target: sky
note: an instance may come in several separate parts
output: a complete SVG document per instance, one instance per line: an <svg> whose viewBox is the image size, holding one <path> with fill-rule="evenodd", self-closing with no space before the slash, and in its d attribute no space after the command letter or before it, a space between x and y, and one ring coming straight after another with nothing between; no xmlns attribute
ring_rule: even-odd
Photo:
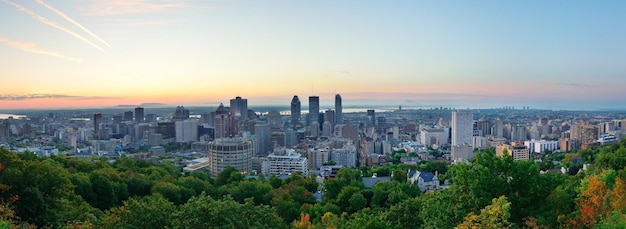
<svg viewBox="0 0 626 229"><path fill-rule="evenodd" d="M597 1L557 0L506 1L334 0L305 1L277 0L0 0L0 109L36 109L102 107L148 103L193 106L223 102L238 96L248 99L249 106L289 104L293 95L298 95L305 107L309 95L318 95L322 104L332 104L336 92L342 95L344 105L388 105L408 107L431 106L450 106L460 108L483 108L507 106L570 109L625 109L626 102L626 0Z"/></svg>

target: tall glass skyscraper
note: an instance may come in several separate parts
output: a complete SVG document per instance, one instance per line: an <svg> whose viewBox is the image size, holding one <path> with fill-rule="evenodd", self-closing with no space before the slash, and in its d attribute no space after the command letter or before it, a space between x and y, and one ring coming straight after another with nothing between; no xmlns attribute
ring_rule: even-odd
<svg viewBox="0 0 626 229"><path fill-rule="evenodd" d="M291 101L291 125L293 129L297 129L300 125L301 117L301 103L297 95L294 95L293 99Z"/></svg>
<svg viewBox="0 0 626 229"><path fill-rule="evenodd" d="M135 123L140 123L144 122L144 108L142 107L137 107L134 109Z"/></svg>
<svg viewBox="0 0 626 229"><path fill-rule="evenodd" d="M340 95L338 94L336 94L335 99L335 124L343 124L342 115L342 99Z"/></svg>
<svg viewBox="0 0 626 229"><path fill-rule="evenodd" d="M317 96L310 96L309 99L309 113L307 117L307 126L310 126L311 123L315 121L317 121L319 124L319 97Z"/></svg>

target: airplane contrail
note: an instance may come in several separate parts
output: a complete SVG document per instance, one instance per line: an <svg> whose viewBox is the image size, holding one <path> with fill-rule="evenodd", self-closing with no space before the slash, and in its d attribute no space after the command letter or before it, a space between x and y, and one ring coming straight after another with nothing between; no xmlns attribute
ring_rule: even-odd
<svg viewBox="0 0 626 229"><path fill-rule="evenodd" d="M81 29L110 48L110 44L105 41L99 37L83 26L79 23L68 16L62 12L44 2L43 0L34 0L38 3L42 5L48 9L54 12L65 19Z"/></svg>
<svg viewBox="0 0 626 229"><path fill-rule="evenodd" d="M46 50L41 48L35 43L13 40L7 38L1 37L0 38L0 43L3 43L9 46L19 49L23 51L34 53L46 55L80 63L82 60L77 58L69 57L50 50Z"/></svg>
<svg viewBox="0 0 626 229"><path fill-rule="evenodd" d="M6 3L15 6L19 10L24 12L30 15L35 19L43 23L51 26L65 32L70 35L71 35L92 46L103 52L105 51L99 46L90 41L78 34L72 31L45 18L35 13L16 3L6 0L2 0Z"/></svg>

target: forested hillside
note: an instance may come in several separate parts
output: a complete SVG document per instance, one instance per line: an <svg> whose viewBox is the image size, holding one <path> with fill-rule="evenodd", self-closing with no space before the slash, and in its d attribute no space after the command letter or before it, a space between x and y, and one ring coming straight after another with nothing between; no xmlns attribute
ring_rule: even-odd
<svg viewBox="0 0 626 229"><path fill-rule="evenodd" d="M626 140L622 139L620 144L587 149L565 154L548 155L543 162L515 161L510 157L498 158L491 149L479 152L471 162L436 168L441 180L446 180L451 184L447 189L423 193L414 185L406 183L406 167L392 167L369 169L341 169L336 178L327 179L321 187L312 175L305 177L296 176L283 180L276 177L246 178L231 167L213 178L201 171L183 175L180 168L166 162L156 165L123 157L111 162L104 159L81 159L58 156L41 158L29 153L18 154L0 147L0 228L23 226L62 228L455 228L616 228L626 228ZM395 175L391 181L377 183L373 188L366 188L361 179L363 174L370 174L372 170L393 171ZM323 198L319 203L313 194L323 189ZM559 172L562 166L566 174Z"/></svg>

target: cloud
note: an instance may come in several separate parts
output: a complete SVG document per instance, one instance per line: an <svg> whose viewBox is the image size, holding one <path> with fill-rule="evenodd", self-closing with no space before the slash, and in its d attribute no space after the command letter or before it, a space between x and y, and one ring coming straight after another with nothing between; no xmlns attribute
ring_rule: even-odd
<svg viewBox="0 0 626 229"><path fill-rule="evenodd" d="M188 6L181 1L175 1L159 0L155 1L145 0L91 0L89 5L83 8L88 15L101 16L105 16L125 14L131 14L154 13L161 12L172 9L185 7Z"/></svg>
<svg viewBox="0 0 626 229"><path fill-rule="evenodd" d="M582 88L591 87L595 87L595 86L590 84L576 83L564 83L560 84L557 84L561 86L573 87Z"/></svg>
<svg viewBox="0 0 626 229"><path fill-rule="evenodd" d="M28 94L26 95L0 95L0 101L21 101L25 100L46 99L55 99L78 100L86 100L107 99L119 99L115 97L88 96L76 96L72 95L50 94Z"/></svg>
<svg viewBox="0 0 626 229"><path fill-rule="evenodd" d="M86 43L103 52L105 51L101 48L101 47L97 45L85 38L69 29L49 20L20 5L16 3L6 0L2 0L6 3L15 6L17 9L30 15L35 19L40 22L58 29L68 34L73 36Z"/></svg>
<svg viewBox="0 0 626 229"><path fill-rule="evenodd" d="M36 0L36 2L42 5L48 9L54 12L65 19L73 24L96 39L97 40L109 47L111 47L110 44L105 41L83 26L79 23L68 16L62 12L44 2L43 0Z"/></svg>
<svg viewBox="0 0 626 229"><path fill-rule="evenodd" d="M60 54L56 51L48 50L40 48L37 44L28 42L12 40L8 39L9 38L0 37L0 43L3 43L9 46L28 52L40 54L51 56L79 63L83 61L82 60L77 58L67 56Z"/></svg>

